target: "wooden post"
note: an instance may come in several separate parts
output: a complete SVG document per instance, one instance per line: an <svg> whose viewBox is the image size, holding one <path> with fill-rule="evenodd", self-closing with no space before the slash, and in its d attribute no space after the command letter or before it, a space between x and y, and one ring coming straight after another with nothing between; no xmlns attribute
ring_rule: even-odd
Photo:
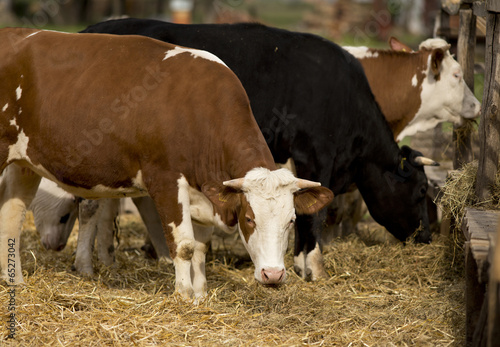
<svg viewBox="0 0 500 347"><path fill-rule="evenodd" d="M491 263L488 290L488 300L487 345L489 347L500 345L500 272L500 227L497 227L495 246Z"/></svg>
<svg viewBox="0 0 500 347"><path fill-rule="evenodd" d="M462 68L464 75L464 80L473 93L474 89L474 60L476 29L476 17L473 13L472 8L468 4L469 8L460 8L459 15L460 23L457 48L458 61ZM466 126L460 127L454 126L453 136L454 150L453 166L455 170L472 161L472 128Z"/></svg>
<svg viewBox="0 0 500 347"><path fill-rule="evenodd" d="M480 202L489 200L491 196L491 192L490 188L494 182L498 169L500 141L500 33L500 13L488 12L487 17L485 71L484 93L481 111L481 117L479 130L480 146L480 153L476 187L476 194Z"/></svg>
<svg viewBox="0 0 500 347"><path fill-rule="evenodd" d="M477 264L473 256L471 246L469 240L465 244L465 277L466 283L465 287L466 309L466 346L473 346L474 334L479 319L484 298L485 289L485 285L479 282L479 280Z"/></svg>

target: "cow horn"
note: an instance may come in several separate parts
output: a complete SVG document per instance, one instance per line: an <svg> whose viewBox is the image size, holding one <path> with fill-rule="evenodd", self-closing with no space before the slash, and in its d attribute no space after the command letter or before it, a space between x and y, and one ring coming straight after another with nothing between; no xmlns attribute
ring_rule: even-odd
<svg viewBox="0 0 500 347"><path fill-rule="evenodd" d="M315 182L303 179L298 179L297 182L297 187L300 189L308 188L312 187L316 187L321 186L321 183L317 182Z"/></svg>
<svg viewBox="0 0 500 347"><path fill-rule="evenodd" d="M429 158L421 156L416 156L418 157L415 157L414 161L416 164L424 166L424 165L435 166L439 166L439 163Z"/></svg>
<svg viewBox="0 0 500 347"><path fill-rule="evenodd" d="M240 178L236 179L233 179L228 181L224 181L222 185L227 186L236 189L241 189L243 185L244 181L244 178Z"/></svg>

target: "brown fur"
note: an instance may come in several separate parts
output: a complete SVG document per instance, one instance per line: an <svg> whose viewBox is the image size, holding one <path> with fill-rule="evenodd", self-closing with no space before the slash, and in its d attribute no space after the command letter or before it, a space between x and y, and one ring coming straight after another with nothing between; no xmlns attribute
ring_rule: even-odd
<svg viewBox="0 0 500 347"><path fill-rule="evenodd" d="M200 189L205 183L243 177L251 168L260 167L275 169L274 161L251 111L246 93L236 76L225 66L202 58L193 58L190 53L183 53L162 61L167 51L174 49L173 45L144 37L44 32L25 38L38 30L20 29L2 29L0 33L1 42L11 42L0 53L0 107L8 103L7 111L0 114L0 167L7 165L8 146L16 142L18 130L9 123L13 118L29 139L27 154L34 165L41 165L59 181L71 187L91 188L100 184L112 188L132 187L132 181L140 169L148 193L154 200L160 214L173 259L176 255L170 224L180 225L182 217L178 196L177 181L183 174L191 186ZM234 207L221 213L229 220L235 211ZM17 101L16 89L20 85L22 89L22 97ZM88 193L90 198L101 197L96 193Z"/></svg>
<svg viewBox="0 0 500 347"><path fill-rule="evenodd" d="M420 95L422 88L422 84L424 77L423 71L427 71L427 61L430 51L425 50L411 53L386 50L369 50L378 53L378 57L359 59L362 64L371 88L380 107L387 120L395 138L414 117L421 105ZM412 86L412 79L416 72L417 78L417 87Z"/></svg>

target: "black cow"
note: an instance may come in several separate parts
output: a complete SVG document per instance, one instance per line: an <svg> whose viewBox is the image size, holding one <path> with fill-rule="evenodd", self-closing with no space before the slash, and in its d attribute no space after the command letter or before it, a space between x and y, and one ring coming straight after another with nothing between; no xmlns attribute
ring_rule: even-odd
<svg viewBox="0 0 500 347"><path fill-rule="evenodd" d="M287 31L258 24L182 25L153 20L134 19L109 20L90 26L83 31L89 33L133 34L144 35L175 44L209 51L223 60L238 76L248 94L253 112L277 163L285 163L290 156L294 160L298 176L320 182L338 194L345 193L353 183L358 187L373 218L401 241L414 234L417 242L429 243L431 238L425 200L427 181L421 162L421 154L407 147L399 148L373 96L362 68L358 61L336 44L315 35ZM295 269L305 277L311 274L312 280L325 275L321 253L320 236L326 214L325 210L314 216L300 216L297 220L295 244Z"/></svg>

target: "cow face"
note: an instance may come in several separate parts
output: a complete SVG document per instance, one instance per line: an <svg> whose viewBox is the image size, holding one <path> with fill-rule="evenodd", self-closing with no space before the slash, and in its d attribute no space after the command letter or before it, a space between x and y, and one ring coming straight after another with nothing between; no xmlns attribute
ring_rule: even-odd
<svg viewBox="0 0 500 347"><path fill-rule="evenodd" d="M78 215L78 211L79 199L58 187L56 183L45 179L42 179L38 190L29 208L33 211L35 226L40 235L41 241L45 248L58 251L64 249Z"/></svg>
<svg viewBox="0 0 500 347"><path fill-rule="evenodd" d="M398 166L390 171L382 172L378 175L374 175L370 180L376 180L376 182L369 182L369 185L381 187L373 191L368 192L362 182L358 185L372 217L379 223L385 226L388 231L401 241L407 240L410 236L414 236L417 243L429 243L431 239L427 210L426 198L427 188L427 178L423 169L423 165L440 165L429 159L423 158L421 153L413 150L404 145L399 152Z"/></svg>
<svg viewBox="0 0 500 347"><path fill-rule="evenodd" d="M244 178L225 182L223 187L219 190L214 187L204 192L213 203L217 211L230 209L234 212L241 238L255 266L255 279L264 284L281 284L285 279L286 275L284 259L288 244L289 234L295 224L296 214L311 214L315 213L328 204L333 198L333 194L329 189L318 186L321 184L295 178L289 170L283 169L272 171L262 168L257 168L248 172Z"/></svg>
<svg viewBox="0 0 500 347"><path fill-rule="evenodd" d="M464 81L462 68L449 52L449 45L443 39L430 39L423 42L420 46L420 51L428 53L427 63L423 71L421 86L421 106L414 118L408 125L398 136L398 140L411 135L418 131L422 131L434 128L438 124L445 121L452 122L457 125L462 125L464 119L472 119L479 116L481 105ZM414 78L416 83L419 78L417 73Z"/></svg>

